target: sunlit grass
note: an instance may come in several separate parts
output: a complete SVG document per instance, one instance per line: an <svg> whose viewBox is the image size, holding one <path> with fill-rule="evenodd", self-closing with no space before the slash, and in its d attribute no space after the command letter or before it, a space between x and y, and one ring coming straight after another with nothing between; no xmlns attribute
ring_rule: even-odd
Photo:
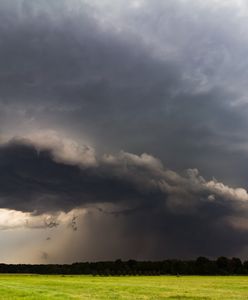
<svg viewBox="0 0 248 300"><path fill-rule="evenodd" d="M83 276L23 275L0 275L0 299L8 300L9 299L31 299L35 300L40 299L96 299L102 300L109 299L129 299L138 300L151 299L155 300L164 299L219 299L223 300L234 299L248 299L248 277L242 276L229 276L225 277L217 276L182 276L178 277L174 276L145 276L103 277Z"/></svg>

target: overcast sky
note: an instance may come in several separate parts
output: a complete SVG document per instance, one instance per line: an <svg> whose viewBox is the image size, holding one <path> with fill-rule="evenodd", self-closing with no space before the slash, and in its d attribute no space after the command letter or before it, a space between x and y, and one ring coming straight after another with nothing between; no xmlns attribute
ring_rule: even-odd
<svg viewBox="0 0 248 300"><path fill-rule="evenodd" d="M248 3L244 0L33 0L0 0L0 243L0 262L58 263L89 260L128 259L194 258L203 255L211 258L223 255L248 258L248 173L247 169L248 153L248 55Z"/></svg>

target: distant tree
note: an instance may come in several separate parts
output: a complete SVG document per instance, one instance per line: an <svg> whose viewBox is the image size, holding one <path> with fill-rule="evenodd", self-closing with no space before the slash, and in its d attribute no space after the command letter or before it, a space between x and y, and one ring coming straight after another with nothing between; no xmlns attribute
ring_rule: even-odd
<svg viewBox="0 0 248 300"><path fill-rule="evenodd" d="M243 272L243 266L241 260L238 258L233 257L230 261L229 264L229 270L231 274L242 274Z"/></svg>
<svg viewBox="0 0 248 300"><path fill-rule="evenodd" d="M243 266L243 274L248 274L248 261L244 261Z"/></svg>
<svg viewBox="0 0 248 300"><path fill-rule="evenodd" d="M216 262L218 269L220 273L220 274L225 275L229 274L229 262L228 258L221 256L223 257L219 257Z"/></svg>
<svg viewBox="0 0 248 300"><path fill-rule="evenodd" d="M208 259L205 257L198 257L195 263L196 268L195 269L196 273L200 275L206 275L211 274L212 264L212 262Z"/></svg>

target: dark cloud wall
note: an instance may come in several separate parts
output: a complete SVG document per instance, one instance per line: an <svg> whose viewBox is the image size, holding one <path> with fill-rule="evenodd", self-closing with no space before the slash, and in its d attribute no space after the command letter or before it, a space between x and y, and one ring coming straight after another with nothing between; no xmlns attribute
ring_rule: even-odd
<svg viewBox="0 0 248 300"><path fill-rule="evenodd" d="M241 188L231 188L216 180L206 181L196 169L189 169L183 174L179 174L163 167L162 163L157 159L147 154L139 156L124 152L114 155L105 155L101 157L96 157L95 163L91 165L84 164L84 160L79 164L60 155L49 145L41 147L30 139L16 138L1 145L0 150L1 171L0 175L1 187L0 197L2 208L12 209L37 214L53 214L59 211L69 211L82 208L88 210L86 216L76 221L78 232L88 231L87 238L74 245L72 253L77 253L87 245L86 250L87 258L94 259L107 259L120 255L125 258L132 257L146 259L161 259L166 256L193 257L200 254L209 256L238 254L247 244L247 229L239 225L239 220L243 220L247 213L248 192ZM71 254L66 255L67 251L62 251L64 259L72 259ZM99 234L105 236L104 244L99 238ZM76 260L84 257L75 255ZM115 248L118 243L123 246Z"/></svg>
<svg viewBox="0 0 248 300"><path fill-rule="evenodd" d="M231 1L225 5L219 1L210 1L204 4L193 0L183 1L127 1L107 2L93 1L23 1L1 1L1 38L0 59L1 66L0 83L1 126L3 133L51 128L59 131L66 132L78 139L84 136L97 146L98 150L105 152L123 150L133 152L150 152L158 156L173 168L178 170L190 167L199 167L207 177L215 176L232 184L246 185L246 171L243 163L246 159L246 130L247 126L246 83L246 57L247 41L243 37L246 27L243 15L246 11L245 3L238 5Z"/></svg>
<svg viewBox="0 0 248 300"><path fill-rule="evenodd" d="M91 212L82 223L93 229L86 233L89 244L97 245L97 239L93 237L101 229L108 230L118 223L111 237L120 241L120 245L132 243L130 251L123 246L115 248L117 253L143 257L160 258L163 254L176 256L234 254L246 248L247 179L247 61L248 42L246 37L247 27L247 5L245 1L191 0L156 1L140 0L127 1L97 0L35 0L1 0L0 5L0 160L0 207L39 214L69 211L76 208L88 208ZM82 243L74 249L76 254L83 248L90 256L94 247L85 248ZM106 243L103 253L113 253L113 244ZM65 134L70 140L61 139ZM140 156L136 153L152 153ZM47 131L48 135L38 134ZM142 252L139 245L146 249Z"/></svg>

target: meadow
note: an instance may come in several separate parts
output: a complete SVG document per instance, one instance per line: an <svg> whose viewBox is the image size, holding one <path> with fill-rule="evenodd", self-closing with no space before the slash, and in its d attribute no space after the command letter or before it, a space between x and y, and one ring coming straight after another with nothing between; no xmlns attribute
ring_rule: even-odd
<svg viewBox="0 0 248 300"><path fill-rule="evenodd" d="M242 276L141 276L106 277L96 276L73 276L51 275L0 275L0 299L8 300L9 299L31 299L35 300L42 299L50 300L55 299L89 299L93 300L96 299L102 300L109 299L129 299L133 300L146 299L152 299L156 300L163 299L226 299L248 299L248 277Z"/></svg>

